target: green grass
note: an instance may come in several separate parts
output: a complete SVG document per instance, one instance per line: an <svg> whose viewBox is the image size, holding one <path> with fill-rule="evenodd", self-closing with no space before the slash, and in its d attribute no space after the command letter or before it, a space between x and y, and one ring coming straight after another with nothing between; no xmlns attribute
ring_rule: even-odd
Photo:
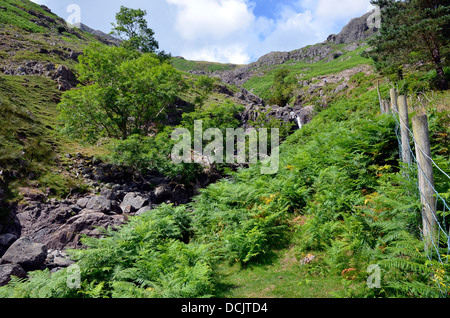
<svg viewBox="0 0 450 318"><path fill-rule="evenodd" d="M274 252L274 260L267 264L253 265L243 270L239 265L222 265L218 270L218 274L221 279L218 289L217 297L226 298L330 298L343 291L346 287L342 278L333 274L324 260L326 256L324 253L314 253L315 258L313 262L308 264L301 263L301 260L307 255L296 252L295 245Z"/></svg>
<svg viewBox="0 0 450 318"><path fill-rule="evenodd" d="M58 112L56 107L61 93L57 90L55 81L38 76L0 76L0 111L2 115L0 119L0 167L10 174L15 171L14 176L8 179L9 185L8 194L11 201L19 200L17 189L23 186L37 187L44 191L56 196L65 196L73 188L78 187L67 174L61 172L61 165L64 160L62 154L66 140L58 133L57 120Z"/></svg>
<svg viewBox="0 0 450 318"><path fill-rule="evenodd" d="M40 19L34 15L43 15L50 18L55 19L56 16L45 11L38 5L30 1L4 0L0 0L0 8L0 24L8 24L16 26L30 32L39 32L41 33L46 31L46 28L38 25L31 20L37 20Z"/></svg>
<svg viewBox="0 0 450 318"><path fill-rule="evenodd" d="M175 68L182 71L203 71L208 72L221 71L230 70L236 67L238 65L211 62L197 61L192 61L179 58L173 58L172 63Z"/></svg>
<svg viewBox="0 0 450 318"><path fill-rule="evenodd" d="M264 76L254 76L242 86L265 99L270 98L270 90L274 82L274 76L279 69L286 69L290 71L290 73L286 81L295 83L299 81L310 80L316 77L338 73L357 66L367 64L371 65L372 61L363 57L360 54L368 47L366 46L351 52L347 52L338 58L328 62L324 60L315 63L286 61L286 63L277 66L264 72Z"/></svg>

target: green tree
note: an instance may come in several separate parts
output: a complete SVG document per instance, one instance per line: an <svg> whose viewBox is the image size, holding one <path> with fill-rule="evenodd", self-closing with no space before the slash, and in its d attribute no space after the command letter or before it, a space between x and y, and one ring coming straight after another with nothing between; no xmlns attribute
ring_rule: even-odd
<svg viewBox="0 0 450 318"><path fill-rule="evenodd" d="M285 106L291 98L292 94L292 87L286 79L290 74L289 70L285 69L279 69L275 74L274 83L271 89L272 91L272 96L269 100L269 103L274 104L281 106Z"/></svg>
<svg viewBox="0 0 450 318"><path fill-rule="evenodd" d="M448 88L448 82L445 76L444 67L448 62L450 42L448 31L450 27L450 0L407 0L403 1L391 0L372 0L371 3L380 7L382 11L382 23L379 35L369 42L374 50L369 54L374 60L378 68L386 73L397 73L401 80L402 74L402 66L406 64L413 64L423 61L428 67L436 69L436 85L443 90Z"/></svg>
<svg viewBox="0 0 450 318"><path fill-rule="evenodd" d="M135 49L145 53L158 53L159 45L154 36L154 31L149 27L145 18L147 11L140 9L133 9L122 6L120 10L116 15L116 23L112 23L113 28L111 34L116 35L124 41L122 45L127 48ZM162 51L157 54L163 58L167 58L171 56Z"/></svg>
<svg viewBox="0 0 450 318"><path fill-rule="evenodd" d="M195 102L199 107L203 106L204 103L207 99L209 95L213 90L214 88L214 84L215 80L211 77L206 75L202 75L197 78L194 85L196 89L197 87L197 92L198 96L195 98Z"/></svg>
<svg viewBox="0 0 450 318"><path fill-rule="evenodd" d="M150 132L152 125L161 121L164 117L167 106L174 102L177 96L185 87L181 74L166 62L161 61L154 53L141 53L121 47L111 47L95 44L85 49L78 66L79 80L85 85L80 85L77 89L66 92L63 96L59 108L61 112L60 116L65 126L65 131L74 137L80 137L89 141L94 142L103 136L112 138L125 139L130 135L135 133L146 135Z"/></svg>

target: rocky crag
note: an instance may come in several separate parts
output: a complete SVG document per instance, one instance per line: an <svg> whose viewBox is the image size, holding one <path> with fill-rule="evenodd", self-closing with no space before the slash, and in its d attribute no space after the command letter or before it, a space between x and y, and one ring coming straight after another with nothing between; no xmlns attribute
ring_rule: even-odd
<svg viewBox="0 0 450 318"><path fill-rule="evenodd" d="M210 73L212 76L220 78L224 83L232 85L241 86L253 76L259 76L262 70L291 61L292 62L298 62L315 63L323 60L330 61L339 57L345 52L351 52L364 45L364 41L378 32L378 29L371 25L369 18L375 14L375 10L372 10L361 17L353 19L345 26L339 34L330 35L325 42L288 52L271 52L259 58L256 62L227 71L219 71ZM347 44L341 49L336 50L336 45L342 44Z"/></svg>
<svg viewBox="0 0 450 318"><path fill-rule="evenodd" d="M377 12L373 10L360 17L353 19L345 26L339 34L332 34L324 42L289 52L272 52L267 54L250 64L233 68L230 70L209 72L201 71L192 71L192 73L207 75L218 78L225 84L242 88L234 97L242 101L246 108L242 116L242 121L244 126L250 121L255 121L259 114L264 113L273 118L282 120L287 123L292 123L295 130L310 122L315 110L315 106L308 104L306 96L316 95L323 99L322 108L327 106L327 93L337 94L344 91L350 87L349 81L352 76L360 72L367 74L373 73L372 69L365 65L355 67L330 76L319 76L306 81L299 81L299 88L296 93L296 100L295 105L268 105L260 98L241 87L253 77L260 77L275 67L287 63L301 62L306 63L329 62L339 58L346 53L352 52L367 45L366 40L377 33L377 29L371 20ZM336 83L334 90L328 91L327 87Z"/></svg>
<svg viewBox="0 0 450 318"><path fill-rule="evenodd" d="M207 170L193 183L187 185L171 181L159 175L146 175L142 181L136 181L131 170L102 162L93 157L86 157L79 153L74 156L68 154L71 172L83 180L92 189L88 193L71 195L64 199L49 198L49 194L35 188L19 188L24 199L10 207L9 219L3 221L0 230L0 286L6 284L12 275L23 277L30 271L48 268L54 270L69 266L72 262L65 253L67 249L82 248L81 239L84 235L99 238L103 233L100 228L114 229L125 223L130 216L146 213L162 203L178 205L188 203L198 190L222 177L215 172Z"/></svg>

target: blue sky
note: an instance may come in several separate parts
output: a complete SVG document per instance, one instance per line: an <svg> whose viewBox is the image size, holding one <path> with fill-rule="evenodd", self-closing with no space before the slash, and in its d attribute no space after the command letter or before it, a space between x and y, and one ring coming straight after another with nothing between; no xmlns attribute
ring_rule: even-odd
<svg viewBox="0 0 450 318"><path fill-rule="evenodd" d="M132 8L139 8L147 10L148 25L155 31L155 37L163 50L175 56L182 56L188 59L214 61L226 63L247 64L272 51L290 51L312 44L323 42L329 34L338 33L351 18L358 17L371 10L370 0L126 0L33 0L34 2L47 5L52 11L70 22L81 22L95 29L109 32L116 13L120 10L121 5Z"/></svg>

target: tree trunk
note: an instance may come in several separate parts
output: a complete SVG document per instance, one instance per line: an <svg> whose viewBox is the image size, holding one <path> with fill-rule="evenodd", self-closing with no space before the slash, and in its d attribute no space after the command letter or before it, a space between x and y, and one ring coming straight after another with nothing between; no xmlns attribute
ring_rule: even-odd
<svg viewBox="0 0 450 318"><path fill-rule="evenodd" d="M438 77L438 86L440 90L446 90L449 88L448 81L446 80L444 71L442 65L438 65L440 66L436 66L436 70Z"/></svg>
<svg viewBox="0 0 450 318"><path fill-rule="evenodd" d="M430 36L429 41L429 49L435 65L435 67L437 74L438 88L441 90L445 90L449 89L448 82L445 77L444 69L443 68L441 56L439 48L433 36Z"/></svg>

